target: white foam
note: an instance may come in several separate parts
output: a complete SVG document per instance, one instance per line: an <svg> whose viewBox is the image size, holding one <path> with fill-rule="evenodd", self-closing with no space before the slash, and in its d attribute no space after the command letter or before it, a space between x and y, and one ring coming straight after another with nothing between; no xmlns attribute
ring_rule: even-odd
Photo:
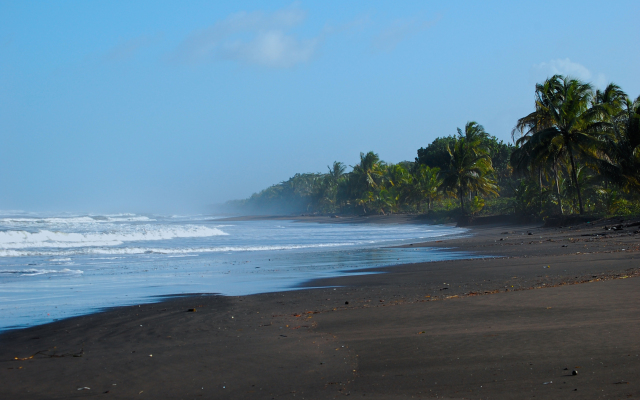
<svg viewBox="0 0 640 400"><path fill-rule="evenodd" d="M29 268L31 269L15 270L0 270L0 274L16 274L20 276L34 276L46 274L55 274L59 273L62 274L81 274L85 271L79 270L71 270L66 268L59 270L45 269L41 269Z"/></svg>
<svg viewBox="0 0 640 400"><path fill-rule="evenodd" d="M175 249L138 247L116 248L95 248L87 247L55 251L27 250L0 250L0 257L47 256L97 255L124 255L147 254L183 254L204 253L227 252L277 251L318 248L346 246L351 246L357 244L352 242L344 242L340 243L331 243L321 244L299 245L261 246L229 246L198 248L181 248Z"/></svg>
<svg viewBox="0 0 640 400"><path fill-rule="evenodd" d="M37 232L19 231L8 231L0 232L0 250L34 248L59 248L117 246L126 242L164 240L178 238L211 237L228 234L216 228L195 225L175 226L142 225L128 228L119 232L70 233L57 231L43 230Z"/></svg>
<svg viewBox="0 0 640 400"><path fill-rule="evenodd" d="M30 217L10 217L0 218L0 224L13 225L17 224L22 225L28 225L32 224L43 225L55 225L94 224L116 222L150 222L155 220L145 216L138 216L131 214L116 214L114 215L105 215L66 217L50 217L46 218Z"/></svg>
<svg viewBox="0 0 640 400"><path fill-rule="evenodd" d="M156 219L152 219L148 217L142 216L137 216L130 214L125 214L121 215L107 216L107 222L136 222L147 221L151 222L152 221L156 221Z"/></svg>

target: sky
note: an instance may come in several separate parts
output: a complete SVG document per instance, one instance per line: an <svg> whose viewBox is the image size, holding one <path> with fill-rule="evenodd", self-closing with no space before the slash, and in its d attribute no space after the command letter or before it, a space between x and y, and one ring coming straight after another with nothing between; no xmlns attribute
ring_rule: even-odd
<svg viewBox="0 0 640 400"><path fill-rule="evenodd" d="M446 1L232 1L8 1L0 0L0 210L96 212L203 213L213 204L244 197L301 172L324 172L334 160L355 166L361 152L373 151L390 164L415 159L417 150L438 137L452 135L468 121L476 121L497 138L508 141L517 119L533 111L535 84L556 73L574 76L601 88L613 81L632 97L640 96L640 24L640 1L562 1Z"/></svg>

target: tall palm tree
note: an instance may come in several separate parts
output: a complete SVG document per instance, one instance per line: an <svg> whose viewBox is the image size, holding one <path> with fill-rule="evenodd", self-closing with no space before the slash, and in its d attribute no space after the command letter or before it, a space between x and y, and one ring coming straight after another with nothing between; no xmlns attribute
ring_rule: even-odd
<svg viewBox="0 0 640 400"><path fill-rule="evenodd" d="M603 91L597 90L596 91L592 104L592 113L596 113L599 120L606 123L609 122L622 112L629 99L626 93L617 85L611 82Z"/></svg>
<svg viewBox="0 0 640 400"><path fill-rule="evenodd" d="M556 193L560 214L563 214L562 196L560 185L560 166L566 157L566 148L558 145L552 141L550 142L540 142L538 136L534 137L529 137L527 142L518 141L510 157L510 162L514 170L514 174L522 176L527 176L538 183L540 193L544 192L543 181L543 176L552 176L556 189ZM540 210L542 210L542 204L540 204ZM539 197L542 202L542 196Z"/></svg>
<svg viewBox="0 0 640 400"><path fill-rule="evenodd" d="M496 183L490 176L493 170L489 154L478 150L480 142L477 138L471 137L469 141L466 136L460 135L455 141L452 147L447 147L450 158L449 166L442 172L443 178L442 189L455 193L459 197L462 214L465 214L464 199L471 191L476 191L481 194L498 194Z"/></svg>
<svg viewBox="0 0 640 400"><path fill-rule="evenodd" d="M520 132L521 136L516 142L517 146L527 142L532 142L531 148L543 149L545 147L555 146L558 152L567 152L571 167L571 177L576 189L579 204L580 214L584 213L581 189L577 178L576 157L596 147L598 143L594 134L594 123L598 122L603 107L591 107L594 93L591 85L572 78L555 75L543 83L536 85L536 108L534 112L518 120L517 124L512 133L515 137L515 132Z"/></svg>
<svg viewBox="0 0 640 400"><path fill-rule="evenodd" d="M329 175L332 181L336 182L343 176L346 169L346 167L344 163L336 161L335 160L332 166L326 166L329 170L328 176Z"/></svg>
<svg viewBox="0 0 640 400"><path fill-rule="evenodd" d="M379 156L371 150L367 153L360 153L360 163L353 167L355 173L360 179L363 186L370 187L376 187L381 180L383 173Z"/></svg>
<svg viewBox="0 0 640 400"><path fill-rule="evenodd" d="M640 193L640 96L634 101L626 98L619 113L608 123L612 136L604 138L601 149L604 155L597 163L598 169L602 174L616 184L628 190L634 190Z"/></svg>
<svg viewBox="0 0 640 400"><path fill-rule="evenodd" d="M350 187L351 196L357 204L362 206L365 213L366 211L366 204L370 203L375 197L375 192L382 182L384 172L383 170L384 162L381 162L378 155L372 151L365 153L360 153L360 162L354 166L349 180L351 188Z"/></svg>
<svg viewBox="0 0 640 400"><path fill-rule="evenodd" d="M489 150L483 142L490 136L485 130L483 126L474 121L470 121L466 123L464 131L457 127L458 137L464 137L467 143L475 143L471 150L478 154L488 154Z"/></svg>

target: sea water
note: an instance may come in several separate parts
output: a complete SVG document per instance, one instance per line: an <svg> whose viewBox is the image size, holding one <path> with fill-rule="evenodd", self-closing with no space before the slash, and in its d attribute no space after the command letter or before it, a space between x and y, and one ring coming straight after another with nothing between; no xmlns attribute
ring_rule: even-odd
<svg viewBox="0 0 640 400"><path fill-rule="evenodd" d="M215 216L171 216L124 214L110 215L76 215L70 214L48 215L18 212L0 214L0 330L21 328L73 316L91 313L111 307L158 301L169 295L199 293L217 293L225 295L242 295L295 289L300 284L313 279L356 272L360 269L397 264L469 257L469 254L430 248L389 248L404 243L435 240L466 233L463 229L445 226L420 224L337 224L303 223L285 220L259 220L226 222Z"/></svg>

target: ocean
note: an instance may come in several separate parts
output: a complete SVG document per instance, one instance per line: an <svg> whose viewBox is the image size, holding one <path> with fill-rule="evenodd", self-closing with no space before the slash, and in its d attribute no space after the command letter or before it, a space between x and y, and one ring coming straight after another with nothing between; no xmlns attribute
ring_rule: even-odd
<svg viewBox="0 0 640 400"><path fill-rule="evenodd" d="M283 220L259 220L226 222L217 216L197 215L174 215L170 216L127 214L102 215L42 214L19 212L0 213L0 330L17 329L120 306L154 302L172 295L202 293L216 293L224 295L243 295L296 289L300 284L316 278L329 277L347 273L357 273L360 269L406 263L473 257L469 254L432 248L398 249L389 246L420 241L440 240L447 237L465 235L466 230L442 225L382 224L334 224L306 223Z"/></svg>

